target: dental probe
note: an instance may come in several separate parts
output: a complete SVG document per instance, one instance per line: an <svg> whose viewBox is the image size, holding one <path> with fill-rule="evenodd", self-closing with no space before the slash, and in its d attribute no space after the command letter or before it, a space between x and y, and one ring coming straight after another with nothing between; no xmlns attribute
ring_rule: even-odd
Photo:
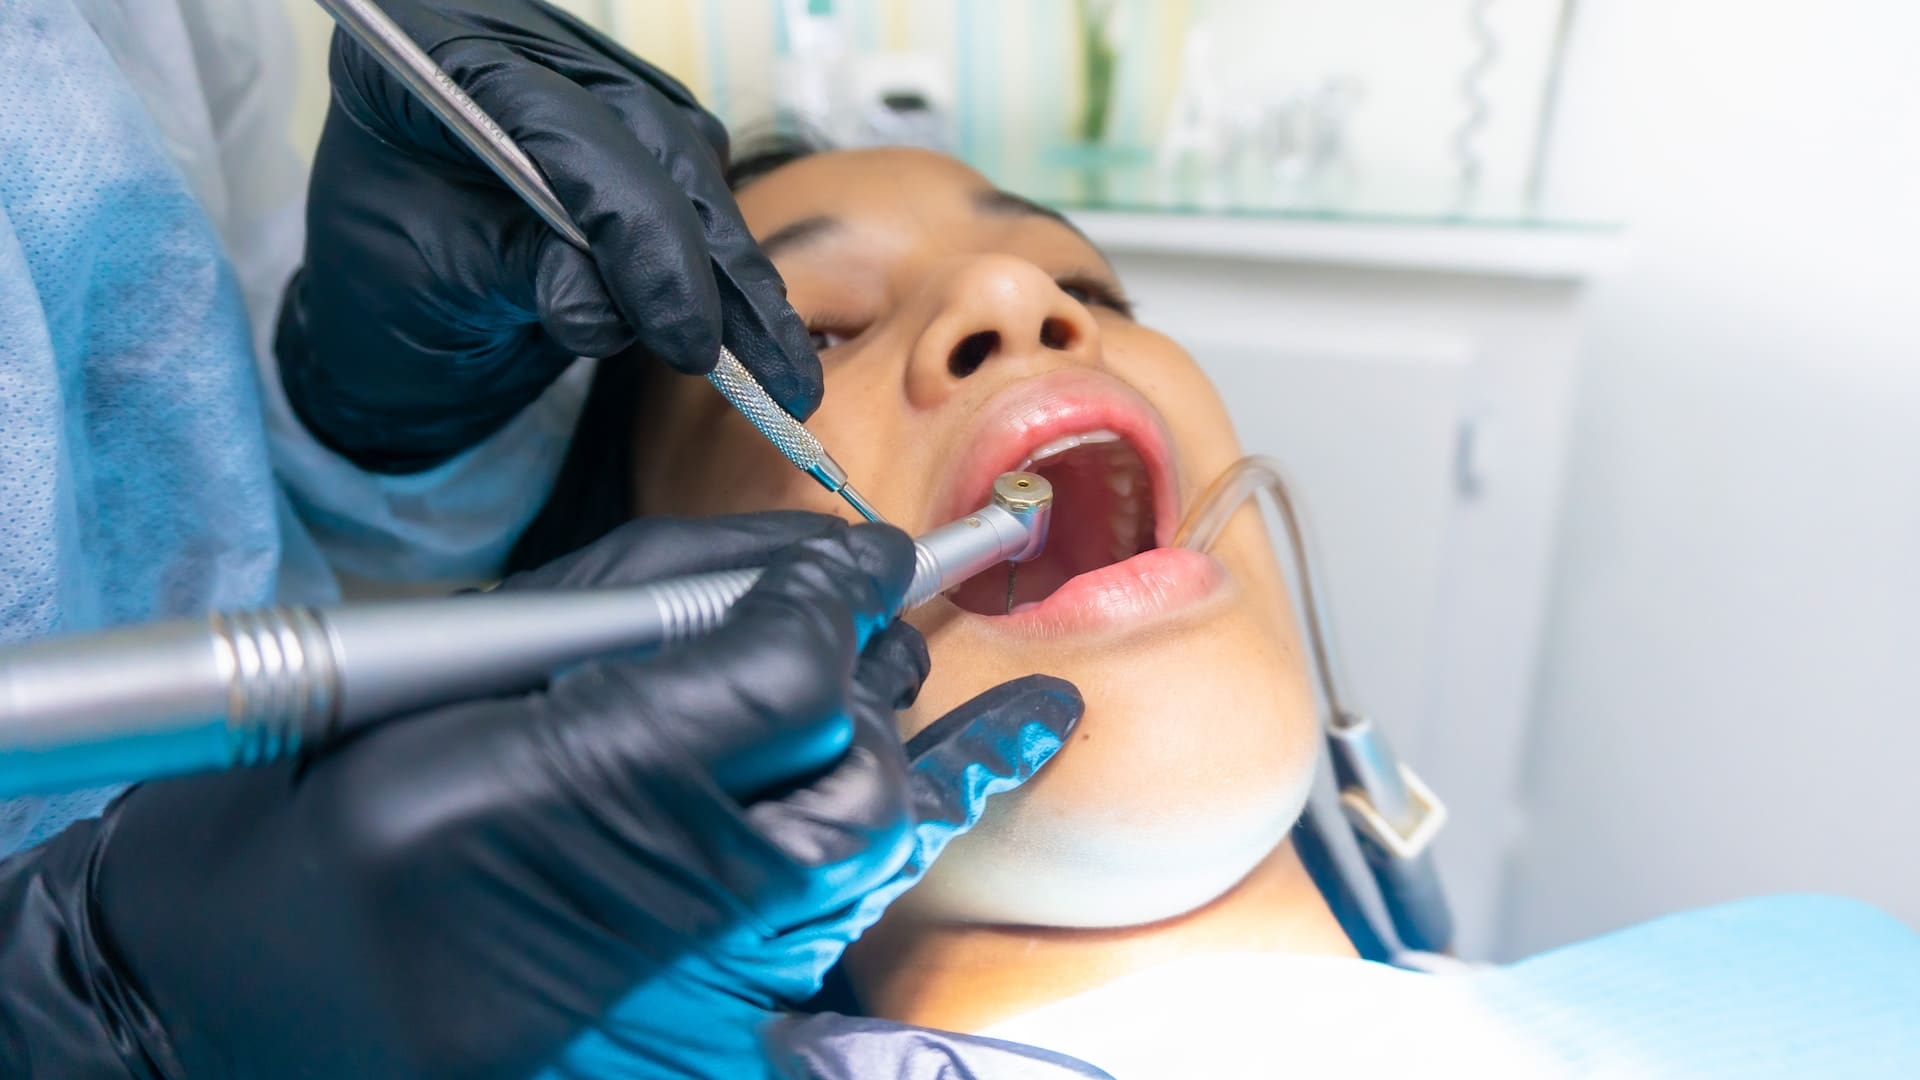
<svg viewBox="0 0 1920 1080"><path fill-rule="evenodd" d="M96 634L33 642L0 649L0 798L270 762L336 738L371 722L448 703L532 689L558 670L596 656L650 652L709 632L761 575L759 568L692 575L639 586L547 591L502 591L334 608L275 607L116 629ZM899 611L905 613L992 566L1036 557L1046 542L1053 500L1049 482L1034 474L1010 473L997 477L990 504L915 540L915 570Z"/></svg>
<svg viewBox="0 0 1920 1080"><path fill-rule="evenodd" d="M561 237L583 252L590 252L589 240L578 228L533 161L504 130L394 22L371 0L317 0L341 29L365 48ZM849 483L846 473L805 426L779 406L724 344L708 381L791 462L831 492L840 496L867 521L886 521Z"/></svg>

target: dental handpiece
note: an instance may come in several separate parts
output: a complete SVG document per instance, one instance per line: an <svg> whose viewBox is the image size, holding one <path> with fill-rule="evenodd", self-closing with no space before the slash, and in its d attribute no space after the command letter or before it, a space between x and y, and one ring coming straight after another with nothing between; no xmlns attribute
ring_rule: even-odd
<svg viewBox="0 0 1920 1080"><path fill-rule="evenodd" d="M394 22L371 0L317 0L341 29L367 50L560 236L582 251L591 253L589 243L532 160L504 130ZM868 521L883 522L884 518L849 484L847 474L805 426L779 406L729 349L722 345L715 368L706 377L722 396L790 461L832 493L837 494Z"/></svg>
<svg viewBox="0 0 1920 1080"><path fill-rule="evenodd" d="M326 743L371 722L458 701L533 689L560 669L603 655L641 655L701 636L720 624L763 571L743 569L693 575L645 585L572 590L502 591L324 609L283 607L224 613L0 648L0 798L271 762ZM997 478L989 505L916 539L914 574L899 611L911 610L991 567L1035 558L1045 545L1052 506L1052 488L1037 475L1010 472Z"/></svg>

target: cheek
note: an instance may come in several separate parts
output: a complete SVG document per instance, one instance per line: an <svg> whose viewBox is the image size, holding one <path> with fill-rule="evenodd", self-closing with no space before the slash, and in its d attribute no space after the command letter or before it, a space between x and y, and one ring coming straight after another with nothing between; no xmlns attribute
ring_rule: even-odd
<svg viewBox="0 0 1920 1080"><path fill-rule="evenodd" d="M934 614L916 620L929 639L935 665L919 704L902 719L904 734L916 731L964 700L1006 679L1041 670L1074 681L1087 701L1087 713L1075 737L1032 783L995 801L975 831L955 841L925 882L901 901L902 918L1098 927L1136 925L1184 913L1221 895L1282 843L1304 805L1318 752L1318 721L1286 590L1256 503L1247 504L1213 549L1234 582L1233 594L1186 626L1105 645L1058 643L1020 651L974 631L972 622ZM1222 401L1191 357L1154 332L1128 325L1105 338L1109 365L1160 408L1178 449L1185 505L1242 454Z"/></svg>
<svg viewBox="0 0 1920 1080"><path fill-rule="evenodd" d="M963 627L932 629L933 673L916 709L902 720L906 731L917 730L954 705L1002 680L1039 670L1073 680L1087 701L1087 713L1069 745L1025 788L997 799L978 828L953 844L924 884L903 900L907 917L1065 926L1135 925L1180 914L1215 898L1247 874L1283 840L1304 803L1318 746L1315 714L1297 651L1256 602L1243 598L1183 629L1133 642L1090 648L1049 647L1035 655L1015 655L966 636Z"/></svg>
<svg viewBox="0 0 1920 1080"><path fill-rule="evenodd" d="M635 503L641 515L707 516L773 509L800 509L841 514L846 505L796 468L741 415L731 408L705 380L676 376L652 389L634 448Z"/></svg>

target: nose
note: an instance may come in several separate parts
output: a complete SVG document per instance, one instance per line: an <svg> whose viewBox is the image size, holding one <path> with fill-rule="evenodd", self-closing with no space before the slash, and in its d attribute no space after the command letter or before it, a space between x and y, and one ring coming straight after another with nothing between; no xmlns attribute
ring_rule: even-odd
<svg viewBox="0 0 1920 1080"><path fill-rule="evenodd" d="M1087 310L1066 293L1040 268L1022 258L998 254L975 256L957 264L932 287L932 312L911 351L907 372L909 398L919 407L932 407L947 399L963 381L991 367L996 371L1017 365L1029 371L1050 367L1094 364L1100 355L1098 326Z"/></svg>

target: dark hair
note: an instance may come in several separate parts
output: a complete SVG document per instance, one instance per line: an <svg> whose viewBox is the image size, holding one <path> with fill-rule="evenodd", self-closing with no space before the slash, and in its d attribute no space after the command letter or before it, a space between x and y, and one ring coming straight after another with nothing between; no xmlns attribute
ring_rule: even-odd
<svg viewBox="0 0 1920 1080"><path fill-rule="evenodd" d="M589 544L633 517L631 463L633 429L646 366L653 361L635 349L600 361L562 466L545 504L511 550L505 568L507 574L535 568ZM830 148L830 143L816 132L788 124L749 131L739 139L740 152L731 158L723 173L730 190L738 191L787 164Z"/></svg>
<svg viewBox="0 0 1920 1080"><path fill-rule="evenodd" d="M792 162L833 148L831 142L820 133L808 127L786 123L747 129L739 140L740 151L733 155L723 174L730 189L737 192L764 176Z"/></svg>

